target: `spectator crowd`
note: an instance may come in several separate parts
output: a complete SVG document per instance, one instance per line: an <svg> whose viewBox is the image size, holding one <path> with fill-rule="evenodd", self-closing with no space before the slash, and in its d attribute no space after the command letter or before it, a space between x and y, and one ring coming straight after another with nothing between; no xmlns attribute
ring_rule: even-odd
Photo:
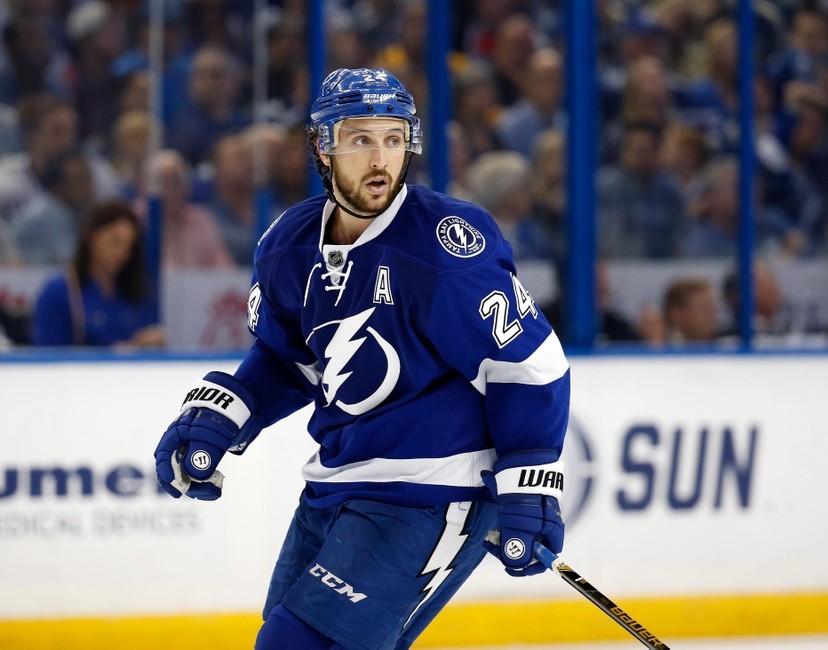
<svg viewBox="0 0 828 650"><path fill-rule="evenodd" d="M254 17L254 0L167 0L163 4L163 68L159 76L162 104L157 114L151 110L149 0L0 0L0 267L75 267L85 225L98 206L116 201L145 225L152 196L159 195L162 206L161 265L165 269L249 266L261 227L312 190L304 129L309 103L308 6L303 0L269 1L264 16ZM738 18L736 0L597 0L596 49L600 118L595 179L599 265L617 260L736 259L740 213L739 170ZM565 277L567 252L565 52L564 0L458 0L452 3L452 40L448 66L451 82L449 193L479 203L493 215L514 247L516 259L546 259ZM807 259L828 257L828 2L817 0L755 0L754 92L756 173L753 202L757 255L773 259ZM328 0L325 4L327 68L382 66L397 75L415 96L428 130L429 87L427 61L428 5L427 0ZM721 328L701 326L686 336L679 333L689 303L700 303L708 316L727 297L696 278L669 288L658 324L640 322L612 328L622 339L661 341L715 339ZM256 92L254 18L264 21L267 67L265 93ZM413 164L409 180L428 184L428 151ZM257 204L258 191L265 190L272 200ZM560 320L560 303L547 311Z"/></svg>

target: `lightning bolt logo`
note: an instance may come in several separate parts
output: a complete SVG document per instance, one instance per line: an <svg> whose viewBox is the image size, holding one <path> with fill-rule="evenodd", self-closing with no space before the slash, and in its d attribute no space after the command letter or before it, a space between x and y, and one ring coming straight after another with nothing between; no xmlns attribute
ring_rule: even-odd
<svg viewBox="0 0 828 650"><path fill-rule="evenodd" d="M365 341L366 337L354 339L355 335L373 313L374 307L342 321L325 350L325 358L329 359L322 377L324 395L329 406L332 402L338 390L352 373L343 371L344 368Z"/></svg>
<svg viewBox="0 0 828 650"><path fill-rule="evenodd" d="M467 241L467 234L465 230L458 224L454 224L451 228L454 240L458 242L458 243L463 249L467 249L468 246Z"/></svg>
<svg viewBox="0 0 828 650"><path fill-rule="evenodd" d="M353 357L367 340L367 336L357 336L375 310L373 307L343 320L327 323L315 328L307 340L308 344L313 335L322 328L333 325L337 326L334 334L324 351L324 356L328 360L322 376L322 387L327 406L333 404L351 415L357 415L367 412L378 405L389 396L400 376L400 363L398 354L391 345L372 327L365 327L365 331L375 340L386 359L386 373L379 387L365 399L353 404L335 398L342 385L352 376L353 372L344 370Z"/></svg>
<svg viewBox="0 0 828 650"><path fill-rule="evenodd" d="M479 230L463 219L457 216L447 216L440 221L436 231L438 239L441 245L447 252L456 257L465 258L476 256L484 250L486 244L485 239Z"/></svg>
<svg viewBox="0 0 828 650"><path fill-rule="evenodd" d="M446 513L444 530L433 551L428 561L421 571L419 576L433 575L422 591L423 597L412 612L405 624L404 628L410 623L415 614L423 605L439 588L449 576L453 570L453 564L468 536L464 531L471 506L470 502L457 502L449 504Z"/></svg>

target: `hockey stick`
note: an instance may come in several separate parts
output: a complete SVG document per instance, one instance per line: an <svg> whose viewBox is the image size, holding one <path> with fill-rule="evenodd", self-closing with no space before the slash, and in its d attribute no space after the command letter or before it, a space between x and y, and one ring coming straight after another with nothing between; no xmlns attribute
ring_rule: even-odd
<svg viewBox="0 0 828 650"><path fill-rule="evenodd" d="M535 542L534 549L535 556L542 564L558 573L562 578L580 593L594 604L645 646L661 650L669 650L668 646L662 642L644 627L576 572L570 567L558 556L539 542Z"/></svg>

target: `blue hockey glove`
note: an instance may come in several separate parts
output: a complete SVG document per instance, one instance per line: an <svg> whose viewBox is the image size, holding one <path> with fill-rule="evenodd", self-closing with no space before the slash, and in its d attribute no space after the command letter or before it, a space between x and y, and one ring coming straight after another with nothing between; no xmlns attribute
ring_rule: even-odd
<svg viewBox="0 0 828 650"><path fill-rule="evenodd" d="M547 568L535 559L533 549L536 539L556 554L561 551L563 544L564 528L559 505L564 483L563 463L557 460L557 453L550 449L510 454L496 461L493 471L482 471L481 476L485 484L495 497L498 505L498 519L499 529L490 533L484 542L484 547L504 564L507 573L514 576L532 575L543 572Z"/></svg>
<svg viewBox="0 0 828 650"><path fill-rule="evenodd" d="M176 499L183 495L202 500L215 500L221 496L224 475L215 468L226 452L239 453L257 436L261 428L255 415L255 405L252 395L237 379L223 372L210 372L189 391L182 405L181 412L163 435L155 451L157 479L161 488Z"/></svg>

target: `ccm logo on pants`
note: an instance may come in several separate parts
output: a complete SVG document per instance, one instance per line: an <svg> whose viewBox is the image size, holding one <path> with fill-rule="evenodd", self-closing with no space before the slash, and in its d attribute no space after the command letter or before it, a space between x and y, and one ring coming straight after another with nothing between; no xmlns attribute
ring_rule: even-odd
<svg viewBox="0 0 828 650"><path fill-rule="evenodd" d="M333 589L337 593L346 596L351 602L356 603L366 598L366 594L353 591L353 587L336 576L317 563L309 569L309 573L314 576L320 578L323 584Z"/></svg>

